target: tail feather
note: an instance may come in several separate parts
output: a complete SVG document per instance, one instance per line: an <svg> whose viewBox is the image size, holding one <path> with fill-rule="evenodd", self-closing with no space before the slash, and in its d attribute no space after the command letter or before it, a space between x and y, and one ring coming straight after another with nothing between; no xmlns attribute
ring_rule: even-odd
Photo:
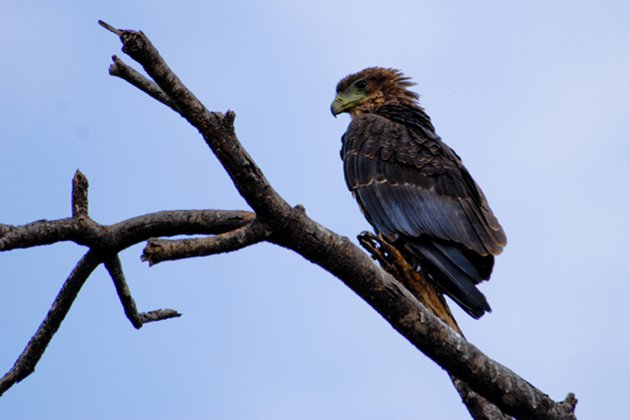
<svg viewBox="0 0 630 420"><path fill-rule="evenodd" d="M475 286L485 278L484 273L480 273L476 266L457 245L441 241L427 239L423 240L411 240L406 243L408 250L421 260L421 264L427 273L431 275L444 293L450 297L464 310L474 318L479 319L486 311L490 313L491 309L485 297Z"/></svg>

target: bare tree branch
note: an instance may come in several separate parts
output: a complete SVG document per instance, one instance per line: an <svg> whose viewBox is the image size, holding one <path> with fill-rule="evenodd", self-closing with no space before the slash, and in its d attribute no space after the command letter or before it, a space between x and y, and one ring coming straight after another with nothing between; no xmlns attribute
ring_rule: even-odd
<svg viewBox="0 0 630 420"><path fill-rule="evenodd" d="M180 210L178 211L162 211L132 218L110 226L101 225L89 219L83 220L68 218L50 221L42 220L20 226L0 225L0 251L7 251L18 248L26 248L64 241L71 241L81 245L99 247L110 247L122 250L132 245L146 240L152 237L203 234L217 234L224 233L243 226L256 217L253 213L244 211L212 210Z"/></svg>
<svg viewBox="0 0 630 420"><path fill-rule="evenodd" d="M143 323L138 312L137 307L128 287L124 274L120 260L117 254L106 258L104 263L105 267L113 281L117 293L124 310L125 314L135 329L140 329L142 327Z"/></svg>
<svg viewBox="0 0 630 420"><path fill-rule="evenodd" d="M124 63L121 59L114 55L112 57L113 63L109 68L109 74L113 76L120 77L158 101L178 112L180 112L177 107L170 98L161 90L157 84L147 79L131 67Z"/></svg>
<svg viewBox="0 0 630 420"><path fill-rule="evenodd" d="M471 389L498 406L503 412L522 418L573 418L573 407L565 403L557 403L507 368L490 359L426 310L414 297L389 275L376 266L355 246L346 238L342 238L308 218L302 209L292 208L272 188L257 165L240 144L233 130L234 112L228 111L225 115L209 112L170 69L151 42L142 32L126 30L119 35L123 45L122 50L140 64L161 89L174 101L182 116L198 129L233 181L238 191L257 214L273 231L270 241L293 250L337 276L387 319L397 330L417 347L455 377L467 383Z"/></svg>
<svg viewBox="0 0 630 420"><path fill-rule="evenodd" d="M172 309L160 309L152 311L144 312L139 314L141 320L143 324L159 321L181 316L181 314L176 311Z"/></svg>
<svg viewBox="0 0 630 420"><path fill-rule="evenodd" d="M0 395L16 383L32 373L69 310L84 283L99 264L104 263L113 281L126 315L135 328L140 328L143 324L180 316L178 312L171 309L163 309L139 313L125 280L121 264L117 253L130 246L156 236L170 236L182 234L221 234L250 225L255 217L251 212L214 210L168 211L153 213L129 219L110 226L100 225L88 217L88 179L77 169L72 184L72 218L49 221L43 220L20 226L0 225L0 251L39 246L64 241L72 241L91 248L78 263L64 284L47 315L13 366L0 380Z"/></svg>
<svg viewBox="0 0 630 420"><path fill-rule="evenodd" d="M239 228L225 233L210 237L178 240L149 239L141 257L143 261L148 261L151 266L164 261L212 255L222 253L235 251L260 242L268 238L270 234L269 229L263 224L256 220Z"/></svg>
<svg viewBox="0 0 630 420"><path fill-rule="evenodd" d="M109 31L115 34L116 35L121 36L123 32L123 30L120 30L116 28L101 20L98 20L98 24Z"/></svg>
<svg viewBox="0 0 630 420"><path fill-rule="evenodd" d="M117 254L106 258L104 262L105 267L112 279L126 316L136 329L140 329L144 323L152 322L181 316L181 314L172 309L159 309L143 313L139 313L126 281L120 260Z"/></svg>
<svg viewBox="0 0 630 420"><path fill-rule="evenodd" d="M464 382L450 375L452 381L459 394L473 419L478 420L508 420L512 418L504 413L495 405L491 403L485 398L475 392Z"/></svg>
<svg viewBox="0 0 630 420"><path fill-rule="evenodd" d="M423 275L408 264L397 249L380 237L370 232L364 232L357 237L361 246L368 251L373 259L377 261L386 271L392 275L417 297L422 304L441 320L452 328L463 337L465 337L457 323L443 297L436 293L427 293L429 285ZM504 420L512 418L506 415L496 406L472 390L468 385L451 374L448 374L472 417L478 420Z"/></svg>
<svg viewBox="0 0 630 420"><path fill-rule="evenodd" d="M87 179L81 171L77 170L73 178L72 193L72 218L87 217L88 215L88 188L89 184Z"/></svg>
<svg viewBox="0 0 630 420"><path fill-rule="evenodd" d="M234 112L228 111L224 114L210 111L196 98L171 70L147 37L141 32L124 30L119 37L123 43L123 51L140 64L159 87L175 104L179 114L183 117L200 132L231 178L239 192L260 219L273 223L278 222L281 217L292 211L289 205L271 186L260 169L239 142L235 134L233 125L235 117Z"/></svg>
<svg viewBox="0 0 630 420"><path fill-rule="evenodd" d="M102 26L120 37L125 52L141 65L153 81L147 79L115 57L110 71L176 111L198 130L223 166L241 195L255 212L208 210L158 212L132 218L107 227L94 221L88 215L87 179L78 170L73 180L72 217L53 221L41 220L22 226L0 225L0 251L44 245L62 241L72 241L89 248L67 279L43 322L14 365L0 381L0 394L32 372L88 277L100 263L104 263L114 283L127 317L136 328L147 322L179 316L176 311L168 309L139 313L126 283L117 253L131 245L154 238L182 235L212 235L216 236L171 241L151 239L142 257L153 264L161 261L237 250L264 240L290 249L335 275L377 311L411 343L448 372L473 417L479 419L505 419L508 415L526 419L574 419L575 397L570 393L563 402L556 402L510 370L491 359L431 313L396 279L378 266L357 246L309 218L301 206L291 207L271 186L260 169L238 141L234 131L235 114L229 111L224 114L209 112L170 69L143 32L117 29L99 20Z"/></svg>

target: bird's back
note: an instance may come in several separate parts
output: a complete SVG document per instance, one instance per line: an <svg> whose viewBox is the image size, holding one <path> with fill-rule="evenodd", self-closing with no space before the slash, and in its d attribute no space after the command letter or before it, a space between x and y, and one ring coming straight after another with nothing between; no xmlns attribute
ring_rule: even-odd
<svg viewBox="0 0 630 420"><path fill-rule="evenodd" d="M499 223L488 205L487 200L458 157L437 135L429 118L420 107L399 104L383 106L372 113L354 117L342 141L342 156L346 181L366 217L378 233L401 249L428 274L433 277L439 287L476 319L490 308L484 296L475 287L480 281L490 278L495 255L499 254L506 243L506 237Z"/></svg>

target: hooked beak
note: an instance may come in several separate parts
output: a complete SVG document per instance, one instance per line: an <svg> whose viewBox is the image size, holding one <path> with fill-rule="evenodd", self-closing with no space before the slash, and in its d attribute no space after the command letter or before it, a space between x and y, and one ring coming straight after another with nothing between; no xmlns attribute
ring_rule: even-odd
<svg viewBox="0 0 630 420"><path fill-rule="evenodd" d="M349 111L361 102L364 98L364 96L346 92L339 92L332 103L330 108L332 113L335 117L341 113Z"/></svg>
<svg viewBox="0 0 630 420"><path fill-rule="evenodd" d="M345 111L345 106L346 104L343 97L341 93L339 93L334 100L331 105L330 108L332 115L336 118L337 115Z"/></svg>
<svg viewBox="0 0 630 420"><path fill-rule="evenodd" d="M330 108L332 115L336 117L338 115L342 113L350 111L364 101L366 97L365 93L349 92L339 92L336 97L332 103Z"/></svg>

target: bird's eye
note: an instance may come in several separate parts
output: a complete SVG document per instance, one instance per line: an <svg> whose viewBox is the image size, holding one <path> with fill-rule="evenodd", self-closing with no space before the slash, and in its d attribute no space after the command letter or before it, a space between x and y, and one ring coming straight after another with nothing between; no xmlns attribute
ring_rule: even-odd
<svg viewBox="0 0 630 420"><path fill-rule="evenodd" d="M367 86L368 85L367 81L363 80L360 80L355 83L355 87L360 90L364 90Z"/></svg>

